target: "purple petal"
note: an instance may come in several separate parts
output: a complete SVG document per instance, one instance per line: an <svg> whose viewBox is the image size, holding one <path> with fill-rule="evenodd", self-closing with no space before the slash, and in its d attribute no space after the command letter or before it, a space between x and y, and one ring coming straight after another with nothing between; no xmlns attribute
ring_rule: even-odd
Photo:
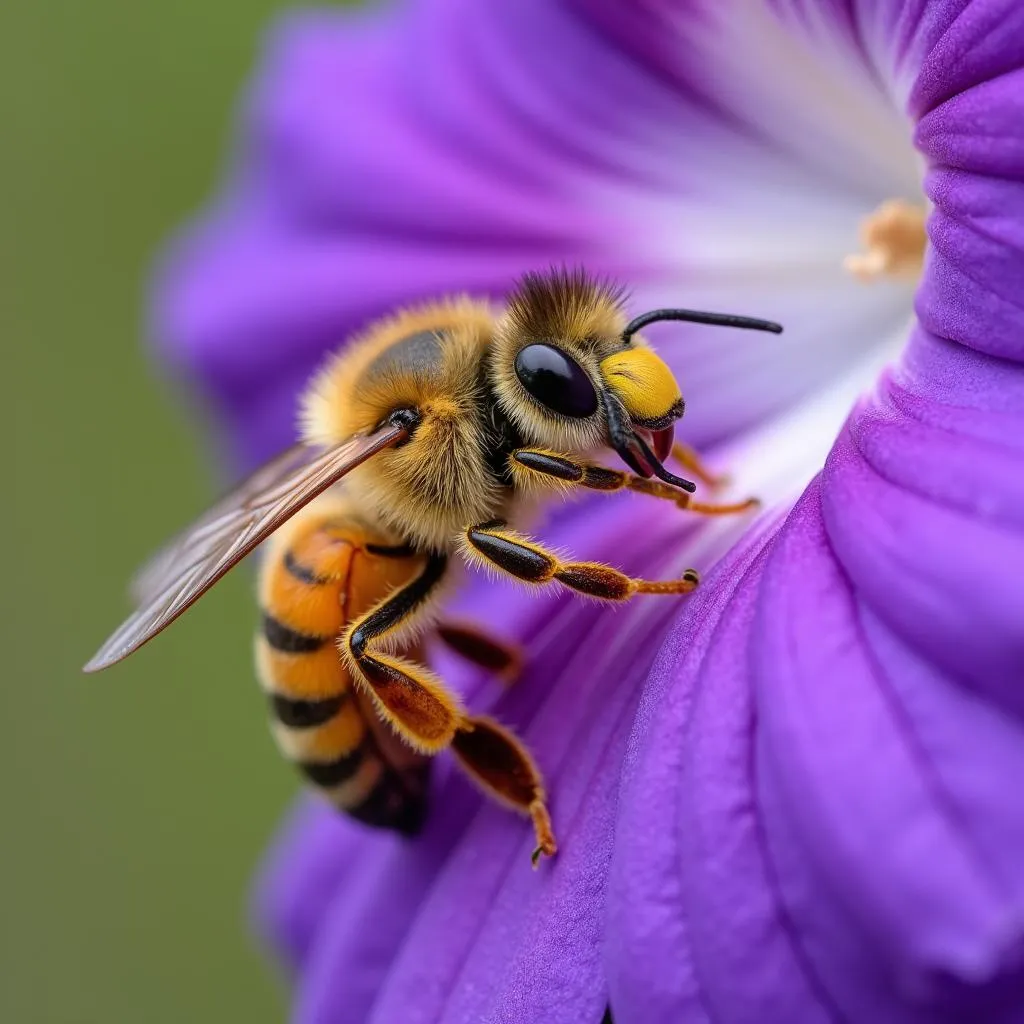
<svg viewBox="0 0 1024 1024"><path fill-rule="evenodd" d="M723 565L669 639L647 688L634 736L618 831L638 841L617 844L610 885L609 968L616 1019L749 1020L760 1008L766 1019L935 1020L1013 1010L1024 996L1024 796L1009 780L1024 777L1020 684L1024 653L1024 580L1006 567L1024 564L1020 449L916 421L898 408L906 395L892 383L878 400L857 411L827 465L767 549L749 545ZM959 467L965 471L964 490L940 487Z"/></svg>

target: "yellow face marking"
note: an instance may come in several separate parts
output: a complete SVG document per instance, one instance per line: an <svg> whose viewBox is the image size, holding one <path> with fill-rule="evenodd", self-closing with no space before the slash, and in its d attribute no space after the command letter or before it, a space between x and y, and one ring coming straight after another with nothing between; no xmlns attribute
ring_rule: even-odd
<svg viewBox="0 0 1024 1024"><path fill-rule="evenodd" d="M608 385L622 401L631 417L638 422L654 422L668 415L682 400L680 389L670 369L651 349L640 347L622 349L605 358L599 365Z"/></svg>

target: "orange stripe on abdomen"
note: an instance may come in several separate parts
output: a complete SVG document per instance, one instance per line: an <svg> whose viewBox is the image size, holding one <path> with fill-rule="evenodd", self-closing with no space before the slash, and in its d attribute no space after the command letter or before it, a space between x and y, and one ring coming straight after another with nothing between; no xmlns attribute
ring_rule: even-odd
<svg viewBox="0 0 1024 1024"><path fill-rule="evenodd" d="M350 579L359 553L350 541L339 539L332 543L317 540L325 535L325 528L317 528L312 534L298 537L295 544L282 552L264 567L260 588L260 602L263 612L285 627L304 636L330 638L338 636L346 624L348 611L346 607Z"/></svg>
<svg viewBox="0 0 1024 1024"><path fill-rule="evenodd" d="M347 698L331 718L322 724L310 727L289 726L279 720L273 724L273 731L279 747L286 757L297 762L330 762L357 749L366 737L367 728L359 708L353 700Z"/></svg>
<svg viewBox="0 0 1024 1024"><path fill-rule="evenodd" d="M272 647L263 635L256 637L256 663L260 681L266 692L293 700L320 701L349 691L351 683L333 639L326 640L316 651L297 653L283 652Z"/></svg>

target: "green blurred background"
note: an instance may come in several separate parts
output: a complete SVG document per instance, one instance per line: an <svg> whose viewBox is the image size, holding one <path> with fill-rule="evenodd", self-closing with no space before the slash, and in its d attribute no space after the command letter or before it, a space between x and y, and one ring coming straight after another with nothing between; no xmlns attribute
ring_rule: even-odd
<svg viewBox="0 0 1024 1024"><path fill-rule="evenodd" d="M181 0L173 5L104 0L8 0L0 6L0 292L6 449L15 462L6 487L7 585L3 587L5 669L0 687L2 839L0 854L0 1011L1 1024L281 1020L284 989L249 933L246 914L252 872L296 784L273 753L247 657L253 609L243 574L226 582L193 614L130 662L98 677L84 677L78 668L126 610L123 585L135 563L206 502L215 484L201 429L146 361L140 328L151 261L165 239L208 195L225 153L232 115L276 4L266 0Z"/></svg>

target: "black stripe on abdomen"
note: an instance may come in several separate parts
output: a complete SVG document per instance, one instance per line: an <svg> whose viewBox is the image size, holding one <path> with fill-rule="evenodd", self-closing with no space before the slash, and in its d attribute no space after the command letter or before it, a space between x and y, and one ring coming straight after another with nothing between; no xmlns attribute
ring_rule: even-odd
<svg viewBox="0 0 1024 1024"><path fill-rule="evenodd" d="M329 788L342 784L353 777L362 763L366 753L366 744L361 744L352 751L331 762L298 762L298 767L309 780L318 786Z"/></svg>
<svg viewBox="0 0 1024 1024"><path fill-rule="evenodd" d="M384 773L370 792L357 805L344 808L346 813L356 820L373 827L397 831L406 836L416 835L422 828L427 810L426 785L430 764L401 773L390 769Z"/></svg>
<svg viewBox="0 0 1024 1024"><path fill-rule="evenodd" d="M268 644L275 650L287 653L307 653L317 650L325 644L329 638L307 635L292 629L281 622L265 611L262 620L262 632Z"/></svg>
<svg viewBox="0 0 1024 1024"><path fill-rule="evenodd" d="M335 716L344 704L349 694L343 693L338 695L316 700L293 699L279 694L270 694L270 700L275 716L283 725L296 729L309 729L324 724Z"/></svg>

